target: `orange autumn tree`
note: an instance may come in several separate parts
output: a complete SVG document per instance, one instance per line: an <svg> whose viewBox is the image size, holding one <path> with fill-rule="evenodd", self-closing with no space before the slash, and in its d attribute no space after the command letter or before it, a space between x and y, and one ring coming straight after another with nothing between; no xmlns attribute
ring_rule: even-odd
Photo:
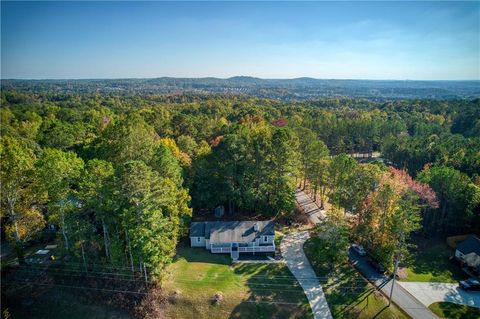
<svg viewBox="0 0 480 319"><path fill-rule="evenodd" d="M170 138L160 138L159 141L160 143L165 145L172 153L176 159L180 162L181 166L185 167L189 167L191 164L191 158L185 153L180 150L176 143L174 139Z"/></svg>
<svg viewBox="0 0 480 319"><path fill-rule="evenodd" d="M382 174L375 190L368 195L359 212L356 230L361 242L371 251L372 255L387 266L391 267L395 255L406 256L410 245L408 241L410 234L421 227L421 217L420 213L422 205L428 205L434 208L438 203L435 194L427 185L415 181L404 171L391 168Z"/></svg>

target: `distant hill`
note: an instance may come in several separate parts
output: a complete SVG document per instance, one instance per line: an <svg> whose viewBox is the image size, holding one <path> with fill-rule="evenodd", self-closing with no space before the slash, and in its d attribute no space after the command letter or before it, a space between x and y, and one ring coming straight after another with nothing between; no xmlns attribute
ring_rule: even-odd
<svg viewBox="0 0 480 319"><path fill-rule="evenodd" d="M168 77L141 79L42 80L1 80L1 89L14 89L23 91L38 92L44 91L62 93L93 93L97 92L123 94L167 94L189 92L239 94L287 100L306 100L321 97L343 96L367 98L380 100L387 99L414 99L418 98L449 99L476 98L480 97L480 81L420 81L378 80L347 80L317 79L305 77L290 79L264 79L246 76L236 76L225 79L211 77L203 78L176 78Z"/></svg>

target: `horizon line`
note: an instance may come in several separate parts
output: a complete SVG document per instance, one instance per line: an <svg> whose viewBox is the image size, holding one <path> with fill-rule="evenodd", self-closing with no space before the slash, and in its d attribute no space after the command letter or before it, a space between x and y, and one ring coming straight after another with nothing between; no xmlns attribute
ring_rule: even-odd
<svg viewBox="0 0 480 319"><path fill-rule="evenodd" d="M236 76L224 77L209 76L197 77L167 76L145 77L91 77L69 78L55 78L57 77L49 78L0 78L0 81L75 81L98 80L142 80L165 79L187 79L191 80L193 79L198 80L207 79L230 80L236 78L245 78L261 80L289 80L308 79L312 80L343 81L393 81L416 82L445 82L449 81L456 82L480 82L480 79L387 79L351 78L318 78L305 76L286 78L276 78L260 77L244 75L234 75Z"/></svg>

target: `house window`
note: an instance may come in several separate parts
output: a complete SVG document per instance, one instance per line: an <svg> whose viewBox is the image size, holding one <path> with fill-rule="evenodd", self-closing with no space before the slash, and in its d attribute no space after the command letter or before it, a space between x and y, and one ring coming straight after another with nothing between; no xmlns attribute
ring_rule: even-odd
<svg viewBox="0 0 480 319"><path fill-rule="evenodd" d="M263 239L264 242L268 242L268 237L266 236L264 236Z"/></svg>
<svg viewBox="0 0 480 319"><path fill-rule="evenodd" d="M197 237L197 242L201 242L201 238L199 237Z"/></svg>

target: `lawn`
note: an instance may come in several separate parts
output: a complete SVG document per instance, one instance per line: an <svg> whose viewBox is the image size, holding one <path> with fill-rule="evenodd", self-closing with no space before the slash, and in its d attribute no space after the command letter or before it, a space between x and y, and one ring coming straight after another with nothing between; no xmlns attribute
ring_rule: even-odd
<svg viewBox="0 0 480 319"><path fill-rule="evenodd" d="M454 249L450 247L445 243L443 241L431 239L419 238L415 240L417 247L412 251L412 255L405 268L407 273L407 277L401 280L413 282L439 282L454 283L467 278L467 276L458 265L453 263L449 260L454 254Z"/></svg>
<svg viewBox="0 0 480 319"><path fill-rule="evenodd" d="M334 318L356 318L360 319L383 318L410 318L393 304L387 308L388 301L380 292L376 291L375 287L368 282L347 262L337 265L330 271L326 266L312 262L314 254L317 253L318 238L311 238L305 243L304 248L305 252L311 263L318 277L322 277L321 283L324 291L331 311Z"/></svg>
<svg viewBox="0 0 480 319"><path fill-rule="evenodd" d="M181 245L178 250L174 263L168 267L169 274L162 286L168 297L177 292L179 297L171 298L166 308L166 318L193 318L197 319L206 318L312 318L311 309L301 287L284 264L231 264L229 255L212 254L201 248L192 248ZM211 299L218 291L224 295L224 300L218 305L213 304Z"/></svg>
<svg viewBox="0 0 480 319"><path fill-rule="evenodd" d="M439 302L430 304L429 309L441 318L450 319L476 319L480 318L480 308L476 308L447 302Z"/></svg>

